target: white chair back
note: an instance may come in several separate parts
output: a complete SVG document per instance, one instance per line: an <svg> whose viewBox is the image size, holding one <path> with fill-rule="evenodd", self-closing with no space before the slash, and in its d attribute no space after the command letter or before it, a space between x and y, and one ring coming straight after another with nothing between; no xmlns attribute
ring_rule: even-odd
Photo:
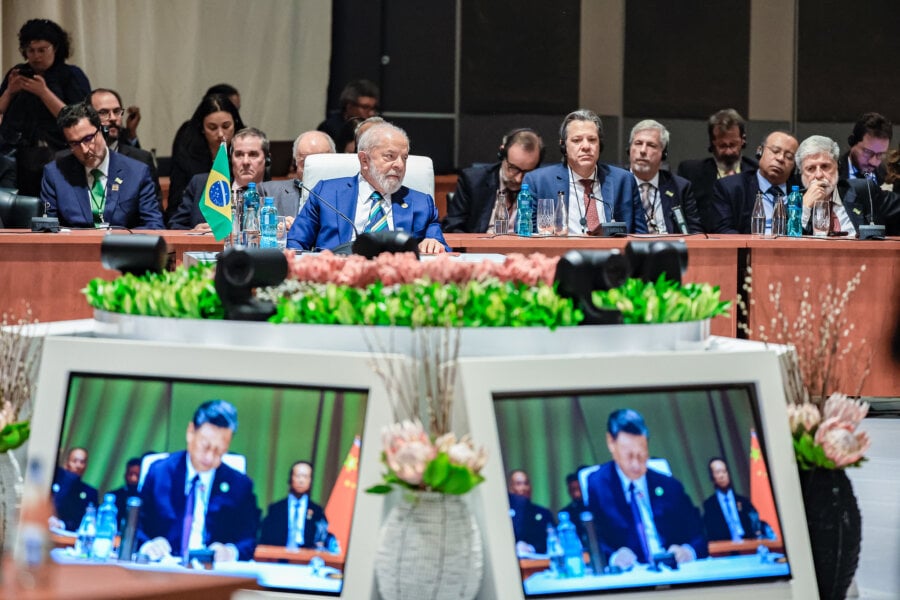
<svg viewBox="0 0 900 600"><path fill-rule="evenodd" d="M341 154L317 154L306 157L304 164L303 185L312 190L320 180L354 176L361 170L357 154ZM430 157L414 155L409 155L406 172L403 183L405 187L430 195L433 199L435 186L433 162Z"/></svg>
<svg viewBox="0 0 900 600"><path fill-rule="evenodd" d="M138 489L142 489L144 481L151 465L157 461L168 457L171 453L165 452L146 455L142 458L141 467ZM226 453L222 458L222 462L234 469L242 473L246 474L246 457L240 454Z"/></svg>

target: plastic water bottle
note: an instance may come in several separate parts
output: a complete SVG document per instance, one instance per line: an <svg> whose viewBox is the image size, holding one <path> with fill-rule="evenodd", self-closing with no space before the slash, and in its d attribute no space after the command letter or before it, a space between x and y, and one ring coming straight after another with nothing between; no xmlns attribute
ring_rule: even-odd
<svg viewBox="0 0 900 600"><path fill-rule="evenodd" d="M784 200L776 195L774 200L774 204L772 222L772 228L771 232L773 236L782 236L786 235L787 219L787 215Z"/></svg>
<svg viewBox="0 0 900 600"><path fill-rule="evenodd" d="M259 214L260 232L260 248L277 248L277 237L278 215L272 196L264 198L264 204Z"/></svg>
<svg viewBox="0 0 900 600"><path fill-rule="evenodd" d="M530 237L533 232L533 228L532 219L535 208L535 200L528 184L523 184L517 198L517 214L516 233L521 236Z"/></svg>
<svg viewBox="0 0 900 600"><path fill-rule="evenodd" d="M558 578L562 578L566 577L566 560L564 550L557 533L556 529L550 524L547 528L547 552L549 559L549 565L551 573Z"/></svg>
<svg viewBox="0 0 900 600"><path fill-rule="evenodd" d="M114 494L109 493L104 496L103 502L99 509L97 517L96 536L93 546L93 553L95 558L101 561L106 561L109 556L113 554L114 542L118 527L118 521L117 508L115 502L116 498Z"/></svg>
<svg viewBox="0 0 900 600"><path fill-rule="evenodd" d="M557 528L558 537L563 549L565 558L565 568L568 577L580 577L584 576L584 570L585 566L583 556L583 549L574 524L572 523L568 512L563 511L559 513L559 524Z"/></svg>
<svg viewBox="0 0 900 600"><path fill-rule="evenodd" d="M496 235L504 235L508 234L509 218L509 213L507 205L507 201L506 192L499 189L496 195L493 229L493 233Z"/></svg>
<svg viewBox="0 0 900 600"><path fill-rule="evenodd" d="M94 553L93 547L97 532L96 511L94 506L91 502L88 506L77 531L75 551L78 557L89 559L93 557Z"/></svg>
<svg viewBox="0 0 900 600"><path fill-rule="evenodd" d="M244 194L243 233L244 241L244 245L248 247L259 247L259 215L260 199L255 182L250 182Z"/></svg>
<svg viewBox="0 0 900 600"><path fill-rule="evenodd" d="M766 217L762 192L757 192L756 198L751 215L751 234L755 236L762 237L765 235L766 225Z"/></svg>
<svg viewBox="0 0 900 600"><path fill-rule="evenodd" d="M790 193L787 198L787 209L788 213L787 228L787 235L793 237L802 237L802 194L800 193L798 185L793 185Z"/></svg>

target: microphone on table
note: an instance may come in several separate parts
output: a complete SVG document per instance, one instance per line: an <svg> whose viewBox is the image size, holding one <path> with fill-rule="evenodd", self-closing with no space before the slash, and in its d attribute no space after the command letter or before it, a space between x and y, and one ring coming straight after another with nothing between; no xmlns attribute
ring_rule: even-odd
<svg viewBox="0 0 900 600"><path fill-rule="evenodd" d="M121 539L118 557L120 561L132 562L135 549L136 538L139 515L142 501L138 496L133 496L127 499L126 518L126 524Z"/></svg>
<svg viewBox="0 0 900 600"><path fill-rule="evenodd" d="M60 228L58 217L48 217L48 212L50 204L48 201L44 201L42 216L33 216L31 220L31 228L32 232L50 232L52 233L59 232Z"/></svg>
<svg viewBox="0 0 900 600"><path fill-rule="evenodd" d="M297 187L306 191L309 195L313 197L330 209L342 219L351 225L354 235L354 239L359 237L359 232L353 220L339 210L331 203L305 185L301 181L296 181ZM352 254L353 239L335 247L332 251L335 254ZM321 219L321 214L319 218Z"/></svg>
<svg viewBox="0 0 900 600"><path fill-rule="evenodd" d="M592 193L589 196L589 198L601 202L604 207L605 217L607 210L612 220L605 222L601 222L600 227L600 237L625 237L627 234L627 228L625 223L620 221L615 220L614 210L613 206L602 198L602 192L599 198ZM587 232L590 235L598 235L595 233ZM584 219L583 227L586 223L586 219Z"/></svg>
<svg viewBox="0 0 900 600"><path fill-rule="evenodd" d="M870 185L874 180L874 173L866 173L864 178L868 197L870 210L869 215L869 223L859 227L859 233L858 237L860 240L873 239L885 240L885 226L875 224L874 219L874 205L872 197Z"/></svg>
<svg viewBox="0 0 900 600"><path fill-rule="evenodd" d="M673 217L677 224L678 228L683 235L688 235L689 231L686 222L681 205L677 204L672 207L672 213Z"/></svg>

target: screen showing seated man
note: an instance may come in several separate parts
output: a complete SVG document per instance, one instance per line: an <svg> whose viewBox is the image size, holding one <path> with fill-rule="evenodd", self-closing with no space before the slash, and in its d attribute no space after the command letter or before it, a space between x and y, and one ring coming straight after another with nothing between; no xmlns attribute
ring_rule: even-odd
<svg viewBox="0 0 900 600"><path fill-rule="evenodd" d="M529 473L528 501L557 511L541 519L543 543L525 546L517 536L516 548L526 597L606 590L633 590L747 582L790 578L790 568L782 541L772 487L768 480L763 440L757 438L759 411L750 387L737 385L718 388L569 393L541 397L495 394L495 408L502 458L506 471ZM510 493L510 515L515 526L521 507Z"/></svg>
<svg viewBox="0 0 900 600"><path fill-rule="evenodd" d="M79 375L70 378L59 451L65 458L52 487L57 508L76 490L91 486L101 491L140 498L134 549L136 559L171 568L212 566L217 572L256 576L263 588L339 594L355 498L358 457L365 416L367 392L357 390L323 389L198 381ZM81 519L56 520L57 561L84 561L85 548L74 539ZM89 457L74 468L67 454ZM119 535L124 534L125 515L118 514ZM124 471L127 486L120 487Z"/></svg>

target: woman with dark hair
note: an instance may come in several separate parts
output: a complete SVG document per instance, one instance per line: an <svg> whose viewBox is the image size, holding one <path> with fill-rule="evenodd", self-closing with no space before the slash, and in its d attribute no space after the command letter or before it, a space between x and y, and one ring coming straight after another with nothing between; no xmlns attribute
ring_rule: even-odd
<svg viewBox="0 0 900 600"><path fill-rule="evenodd" d="M230 143L235 132L244 128L244 124L236 107L227 96L220 94L204 96L190 120L180 127L173 142L169 193L165 216L167 222L177 209L181 201L185 189L194 175L209 172L221 142Z"/></svg>
<svg viewBox="0 0 900 600"><path fill-rule="evenodd" d="M22 26L18 35L20 53L27 62L15 66L7 72L0 86L0 154L16 158L17 164L19 194L39 196L43 165L52 160L55 152L66 147L66 143L55 117L64 106L82 101L91 90L89 80L81 69L65 62L70 57L70 41L68 33L54 22L46 19L31 19Z"/></svg>

